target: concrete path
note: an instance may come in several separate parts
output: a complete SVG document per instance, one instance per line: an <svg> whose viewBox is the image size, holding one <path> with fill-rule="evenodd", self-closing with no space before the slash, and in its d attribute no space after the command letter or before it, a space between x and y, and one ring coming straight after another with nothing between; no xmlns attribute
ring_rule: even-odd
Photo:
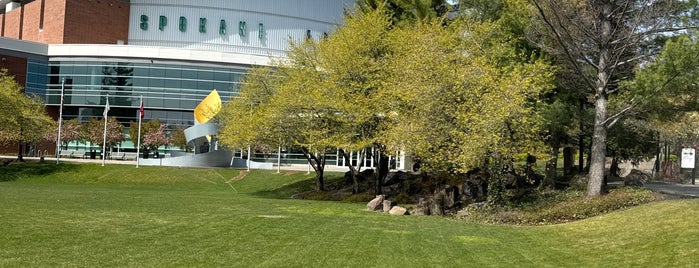
<svg viewBox="0 0 699 268"><path fill-rule="evenodd" d="M683 184L669 183L658 181L649 181L644 184L645 187L660 193L678 196L692 198L699 198L699 184L693 185L691 183L687 184Z"/></svg>

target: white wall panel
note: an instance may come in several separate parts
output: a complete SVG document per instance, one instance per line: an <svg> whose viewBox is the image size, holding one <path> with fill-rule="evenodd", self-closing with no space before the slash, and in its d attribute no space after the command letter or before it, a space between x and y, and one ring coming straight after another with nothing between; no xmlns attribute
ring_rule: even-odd
<svg viewBox="0 0 699 268"><path fill-rule="evenodd" d="M353 6L354 0L338 0L332 1L308 0L274 1L270 0L242 1L204 0L197 1L175 0L131 0L131 7L129 41L129 45L159 46L250 54L262 56L282 56L284 51L288 49L289 39L298 40L305 38L307 30L311 30L312 37L318 39L325 33L329 33L341 20L344 8ZM187 19L187 28L185 32L179 31L179 19L182 15ZM148 16L148 29L143 31L140 27L141 14ZM240 21L246 21L246 36L239 35L238 26ZM206 33L199 33L199 18L206 18ZM227 30L225 35L218 34L221 19L226 20ZM160 15L167 17L167 26L162 30L158 29ZM264 31L264 38L258 38L258 24L263 23Z"/></svg>

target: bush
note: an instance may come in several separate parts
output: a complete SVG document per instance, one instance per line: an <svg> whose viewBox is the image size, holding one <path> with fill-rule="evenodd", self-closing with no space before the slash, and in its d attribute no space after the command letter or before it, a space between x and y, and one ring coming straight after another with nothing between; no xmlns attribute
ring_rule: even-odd
<svg viewBox="0 0 699 268"><path fill-rule="evenodd" d="M554 191L539 193L537 198L515 206L495 208L491 206L469 206L459 214L470 220L488 223L534 225L563 223L596 216L617 210L639 205L661 199L660 196L647 189L624 187L610 190L608 194L595 198L590 199L584 198L584 192L572 190L564 191Z"/></svg>

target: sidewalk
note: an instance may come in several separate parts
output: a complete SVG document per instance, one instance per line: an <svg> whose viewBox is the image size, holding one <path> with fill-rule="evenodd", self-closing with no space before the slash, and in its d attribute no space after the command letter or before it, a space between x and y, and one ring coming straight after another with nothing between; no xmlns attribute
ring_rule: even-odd
<svg viewBox="0 0 699 268"><path fill-rule="evenodd" d="M685 197L692 198L699 198L699 184L694 185L690 184L683 184L669 183L658 181L650 181L646 183L645 182L644 186L654 191L666 194Z"/></svg>
<svg viewBox="0 0 699 268"><path fill-rule="evenodd" d="M314 172L313 168L306 164L282 164L279 170L296 171L307 171ZM58 162L86 163L101 164L103 160L99 159L92 159L70 158L65 158L61 157ZM113 160L107 159L104 164L136 165L136 160ZM349 167L340 167L332 165L326 165L325 172L344 172L349 171ZM17 159L17 156L0 155L0 160L12 160ZM35 161L37 162L41 159L38 157L22 157L27 161ZM56 163L56 157L45 157L44 162L51 162ZM273 170L277 170L276 162ZM368 168L362 168L363 171Z"/></svg>

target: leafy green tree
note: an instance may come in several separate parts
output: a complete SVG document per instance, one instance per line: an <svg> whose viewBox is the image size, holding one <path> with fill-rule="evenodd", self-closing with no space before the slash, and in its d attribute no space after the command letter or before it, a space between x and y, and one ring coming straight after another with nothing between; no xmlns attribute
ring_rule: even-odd
<svg viewBox="0 0 699 268"><path fill-rule="evenodd" d="M608 130L631 110L635 109L642 98L631 98L632 101L618 107L609 107L610 98L614 99L624 89L619 87L620 82L633 76L634 68L641 64L652 60L652 49L655 40L688 28L691 23L687 15L695 11L697 1L645 1L635 0L613 1L587 1L583 0L567 1L545 0L530 0L536 11L538 23L534 24L538 38L538 45L556 57L584 83L585 94L592 102L595 110L594 117L589 180L586 197L595 197L602 194L603 181L607 151Z"/></svg>
<svg viewBox="0 0 699 268"><path fill-rule="evenodd" d="M37 96L27 96L22 91L22 87L15 81L13 77L8 75L6 69L0 69L0 116L0 143L17 142L18 146L18 160L22 161L22 144L26 142L33 142L43 140L46 133L54 128L55 123L46 113L43 102Z"/></svg>
<svg viewBox="0 0 699 268"><path fill-rule="evenodd" d="M453 8L448 4L446 0L361 0L357 0L357 3L361 11L360 13L370 13L371 11L380 10L391 15L390 21L394 24L410 24L419 21L430 21L444 16ZM348 15L351 16L359 13L351 13Z"/></svg>
<svg viewBox="0 0 699 268"><path fill-rule="evenodd" d="M191 152L193 148L187 142L183 127L178 125L176 125L173 130L172 133L171 142L172 140L172 145L175 146L179 147L186 152Z"/></svg>

